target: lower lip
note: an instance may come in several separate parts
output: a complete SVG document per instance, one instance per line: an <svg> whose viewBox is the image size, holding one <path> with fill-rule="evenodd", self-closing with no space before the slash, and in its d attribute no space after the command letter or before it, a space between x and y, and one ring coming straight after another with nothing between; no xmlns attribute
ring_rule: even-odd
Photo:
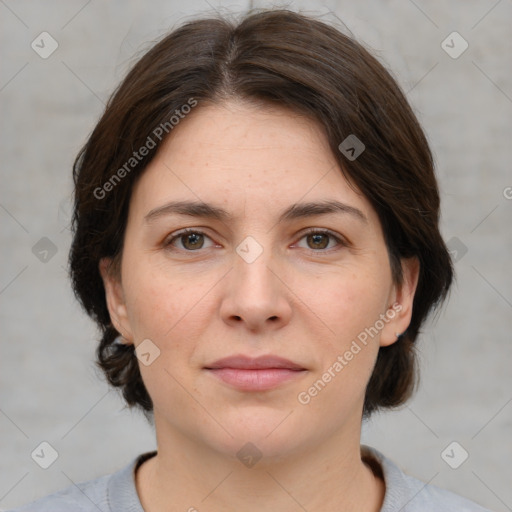
<svg viewBox="0 0 512 512"><path fill-rule="evenodd" d="M248 369L226 368L221 368L217 369L208 369L209 372L226 383L241 390L248 391L260 391L269 390L278 386L286 382L301 376L305 373L305 370L296 370L276 368L262 369Z"/></svg>

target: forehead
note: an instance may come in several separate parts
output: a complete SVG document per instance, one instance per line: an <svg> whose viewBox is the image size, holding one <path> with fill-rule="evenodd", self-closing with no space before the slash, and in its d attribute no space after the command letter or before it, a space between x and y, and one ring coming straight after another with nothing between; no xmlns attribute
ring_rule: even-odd
<svg viewBox="0 0 512 512"><path fill-rule="evenodd" d="M295 166L305 170L314 166L319 172L327 170L336 163L329 149L327 139L322 128L317 122L284 108L274 107L262 107L233 101L220 104L210 104L197 108L178 125L165 142L159 155L170 160L178 158L195 167L205 168L205 164L218 166L220 170L226 168L236 168L240 174L246 170L257 170L258 175Z"/></svg>
<svg viewBox="0 0 512 512"><path fill-rule="evenodd" d="M147 211L168 201L185 199L214 203L228 210L242 208L246 214L261 214L275 210L283 211L281 206L299 202L313 202L327 199L337 199L367 212L371 208L367 200L348 183L330 149L324 130L317 122L286 109L276 108L262 108L244 103L232 102L219 105L199 106L176 126L163 144L135 187L132 200Z"/></svg>

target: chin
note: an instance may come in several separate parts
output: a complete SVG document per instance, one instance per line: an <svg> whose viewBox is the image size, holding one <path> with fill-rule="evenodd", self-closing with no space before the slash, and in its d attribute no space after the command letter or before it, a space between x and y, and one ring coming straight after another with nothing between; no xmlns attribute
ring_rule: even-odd
<svg viewBox="0 0 512 512"><path fill-rule="evenodd" d="M270 462L274 463L298 450L308 439L307 433L308 429L304 421L299 421L297 413L292 407L271 408L263 405L245 407L239 406L231 414L216 418L233 437L228 436L223 430L216 429L221 435L222 439L210 439L211 444L216 444L216 448L230 457L234 455L240 459L247 455L257 458L261 457L261 462Z"/></svg>

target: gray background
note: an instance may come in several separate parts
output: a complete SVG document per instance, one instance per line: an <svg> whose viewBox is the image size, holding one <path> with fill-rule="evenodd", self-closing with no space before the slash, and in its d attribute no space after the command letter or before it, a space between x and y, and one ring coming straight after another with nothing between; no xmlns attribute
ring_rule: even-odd
<svg viewBox="0 0 512 512"><path fill-rule="evenodd" d="M77 482L117 470L140 452L154 448L153 432L141 414L127 410L114 390L110 392L93 365L96 329L75 303L65 272L70 238L69 225L72 161L102 111L106 99L138 53L178 22L212 9L240 12L249 7L248 1L235 4L191 0L185 5L176 1L23 1L0 0L1 42L0 100L2 104L2 153L0 203L2 262L0 273L0 299L2 334L0 417L0 508L6 509ZM375 446L416 477L467 496L496 511L512 510L511 464L512 390L511 380L512 276L510 271L512 202L510 119L512 115L511 35L512 0L429 1L335 1L289 2L290 8L318 14L366 43L398 79L423 124L435 154L442 193L443 235L458 252L456 267L458 278L449 302L436 321L426 326L419 344L422 382L416 397L399 411L376 415L363 430L364 443ZM57 449L59 458L43 471L31 458L31 452L44 440ZM450 468L440 454L454 440L470 454L458 469ZM456 60L443 51L441 42L456 30L470 45ZM30 46L42 31L48 31L60 46L44 60ZM45 237L52 241L57 252L44 255ZM461 448L454 449L451 461L460 460ZM255 7L278 5L255 1Z"/></svg>

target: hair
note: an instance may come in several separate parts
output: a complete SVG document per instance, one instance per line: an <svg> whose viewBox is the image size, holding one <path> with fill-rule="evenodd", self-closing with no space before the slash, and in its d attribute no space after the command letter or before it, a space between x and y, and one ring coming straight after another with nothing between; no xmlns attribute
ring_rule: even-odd
<svg viewBox="0 0 512 512"><path fill-rule="evenodd" d="M73 170L75 193L72 225L73 239L70 254L70 273L75 294L88 314L100 328L101 338L97 351L97 363L113 386L120 388L127 403L151 413L153 405L142 379L133 345L115 343L118 333L111 323L99 266L100 259L106 257L120 262L130 200L134 183L143 172L172 128L170 120L195 102L221 103L228 100L241 100L272 108L288 108L323 125L331 150L345 177L363 193L378 214L386 243L393 280L398 285L403 282L401 259L418 258L420 269L410 325L394 344L380 348L373 373L366 388L363 413L367 417L376 409L400 406L409 398L417 383L415 342L425 319L446 297L453 278L453 265L438 228L440 203L432 155L425 136L405 96L388 71L361 44L324 22L287 10L263 10L247 14L239 21L218 17L189 21L168 34L139 59L112 95L101 118L75 160ZM366 147L356 159L345 156L338 146L350 135L355 135ZM136 154L142 147L153 148Z"/></svg>

